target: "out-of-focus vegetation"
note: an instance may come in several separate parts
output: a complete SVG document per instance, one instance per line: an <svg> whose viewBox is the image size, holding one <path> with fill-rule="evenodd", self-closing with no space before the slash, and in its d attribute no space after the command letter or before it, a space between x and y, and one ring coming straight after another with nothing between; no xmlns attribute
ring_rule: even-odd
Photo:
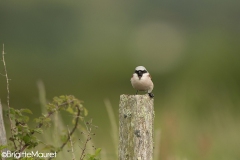
<svg viewBox="0 0 240 160"><path fill-rule="evenodd" d="M240 62L240 23L239 19L240 11L240 1L235 0L225 1L162 1L70 1L55 0L51 1L19 1L10 0L0 2L0 42L5 44L6 59L10 80L10 101L11 107L31 109L35 113L39 113L36 117L40 115L41 108L38 98L38 91L36 83L39 79L45 83L47 99L62 94L72 94L84 100L84 106L89 109L89 114L99 128L98 133L99 138L95 138L95 143L102 151L108 159L116 159L113 143L109 138L111 133L109 129L110 124L103 100L107 97L111 102L117 116L118 113L119 94L135 94L129 81L135 66L144 65L152 75L155 86L154 90L155 98L155 129L161 129L160 148L155 149L161 160L191 159L198 160L217 160L226 159L237 160L240 156L239 150L240 146ZM6 103L6 92L5 77L0 78L0 96L2 103ZM4 67L0 67L1 74Z"/></svg>

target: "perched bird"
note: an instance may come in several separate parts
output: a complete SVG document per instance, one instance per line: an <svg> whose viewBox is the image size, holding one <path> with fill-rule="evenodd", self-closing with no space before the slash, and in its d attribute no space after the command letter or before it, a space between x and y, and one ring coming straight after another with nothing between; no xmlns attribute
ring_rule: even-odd
<svg viewBox="0 0 240 160"><path fill-rule="evenodd" d="M131 83L133 87L133 88L137 90L136 95L138 92L139 91L147 91L147 92L151 99L152 97L153 99L154 95L152 92L154 86L149 73L144 66L139 66L135 68L135 71L130 81L131 81Z"/></svg>

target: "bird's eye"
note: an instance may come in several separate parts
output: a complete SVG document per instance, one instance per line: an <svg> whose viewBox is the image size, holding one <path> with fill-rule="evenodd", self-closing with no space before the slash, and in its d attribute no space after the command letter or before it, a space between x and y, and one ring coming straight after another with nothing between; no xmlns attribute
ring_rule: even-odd
<svg viewBox="0 0 240 160"><path fill-rule="evenodd" d="M147 71L145 70L141 71L144 73L147 73Z"/></svg>

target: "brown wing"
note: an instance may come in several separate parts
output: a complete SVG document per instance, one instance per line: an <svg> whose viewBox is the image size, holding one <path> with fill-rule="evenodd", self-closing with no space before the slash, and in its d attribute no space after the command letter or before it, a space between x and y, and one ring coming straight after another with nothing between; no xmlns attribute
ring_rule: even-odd
<svg viewBox="0 0 240 160"><path fill-rule="evenodd" d="M147 76L149 76L152 81L152 78L150 74Z"/></svg>

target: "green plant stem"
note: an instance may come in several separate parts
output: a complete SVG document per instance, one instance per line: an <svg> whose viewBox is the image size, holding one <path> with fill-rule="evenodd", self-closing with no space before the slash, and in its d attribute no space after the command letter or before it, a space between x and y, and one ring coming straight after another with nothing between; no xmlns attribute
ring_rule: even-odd
<svg viewBox="0 0 240 160"><path fill-rule="evenodd" d="M44 118L48 118L54 113L60 109L60 107L64 106L68 104L71 104L73 101L69 102L66 102L62 104L59 106L57 106L57 109L53 112L48 112L47 116ZM26 144L18 151L21 152L23 151L30 145ZM43 123L39 123L37 127L35 128L41 128L43 125ZM79 111L78 118L80 114L80 110L77 106L78 110L78 113ZM32 131L31 134L32 135L36 132L34 131Z"/></svg>
<svg viewBox="0 0 240 160"><path fill-rule="evenodd" d="M75 124L71 131L68 135L68 139L60 146L59 150L56 151L56 153L60 152L68 142L70 139L70 138L75 131L78 125L79 121L79 117L81 112L79 107L77 107L78 112L75 120ZM49 160L53 159L51 158L49 158Z"/></svg>
<svg viewBox="0 0 240 160"><path fill-rule="evenodd" d="M75 123L74 127L73 128L69 134L68 139L65 141L57 152L57 154L60 150L64 149L63 148L67 143L70 139L70 135L71 137L72 135L76 129L78 125L80 113L80 110L77 106L78 111L77 116L75 120L76 120Z"/></svg>

